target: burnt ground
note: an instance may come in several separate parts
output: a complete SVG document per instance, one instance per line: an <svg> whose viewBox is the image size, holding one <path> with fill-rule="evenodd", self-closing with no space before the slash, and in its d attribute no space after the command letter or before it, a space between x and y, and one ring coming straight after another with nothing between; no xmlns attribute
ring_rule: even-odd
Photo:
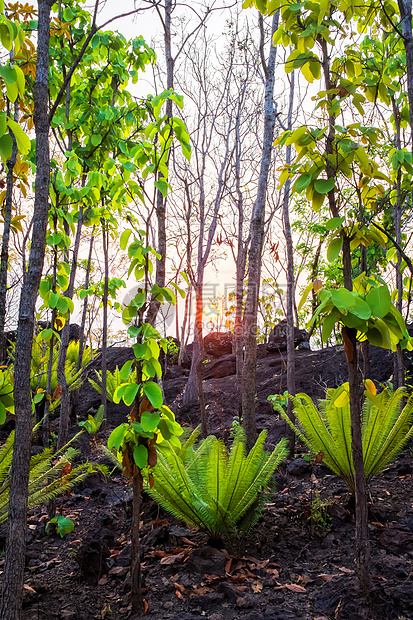
<svg viewBox="0 0 413 620"><path fill-rule="evenodd" d="M322 464L313 465L304 459L299 446L297 458L276 473L276 489L257 526L246 540L220 550L210 547L204 534L190 530L160 509L145 496L142 514L143 582L148 618L190 620L205 618L212 620L353 620L361 617L361 596L357 589L353 545L355 524L353 510L346 486ZM75 530L63 538L44 532L48 513L44 507L31 510L28 520L24 620L129 618L130 525L132 505L130 487L118 472L114 472L107 480L94 473L83 486L57 501L57 512L75 521ZM413 619L413 450L409 446L390 467L370 484L370 524L373 588L369 618L374 620ZM205 375L213 374L204 384L209 414L209 430L227 438L233 418L238 412L235 375L216 376L230 370L230 360L220 359L205 363ZM346 378L343 349L338 347L318 352L298 351L297 376L298 391L306 390L314 396L324 396L325 387L333 387ZM258 426L270 429L268 444L277 443L285 427L266 403L266 396L285 390L285 362L280 354L268 355L261 349L257 367ZM181 423L195 426L198 422L197 409L182 410L180 398L188 371L173 367L166 372L164 385L166 397ZM111 429L125 419L125 408L110 406L108 428L89 444L89 437L82 436L80 443L83 458L103 462L98 443L106 441ZM383 382L391 376L391 357L381 350L379 355L372 351L373 376ZM83 417L87 410L98 403L98 397L86 383L79 394L78 415ZM127 350L112 350L109 368L122 364L128 356Z"/></svg>

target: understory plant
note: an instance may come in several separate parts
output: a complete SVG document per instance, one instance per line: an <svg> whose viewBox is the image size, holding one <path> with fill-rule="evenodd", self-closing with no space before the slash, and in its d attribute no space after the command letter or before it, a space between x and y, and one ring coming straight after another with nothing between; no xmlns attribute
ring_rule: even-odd
<svg viewBox="0 0 413 620"><path fill-rule="evenodd" d="M318 408L307 394L301 393L292 398L298 426L294 425L278 404L276 399L269 397L273 404L301 440L306 443L315 455L322 453L324 462L332 471L345 480L352 494L354 494L354 472L351 445L351 425L348 382L334 390L328 390L326 399L320 400ZM391 463L413 435L413 394L410 398L404 387L394 392L385 388L380 394L376 394L372 382L368 381L362 412L362 437L364 470L367 483ZM406 405L402 407L403 401L407 399Z"/></svg>
<svg viewBox="0 0 413 620"><path fill-rule="evenodd" d="M129 374L123 373L123 369L119 370L117 365L113 373L107 370L106 377L106 388L107 400L114 403L114 396L117 388L127 383L136 384L136 378L137 374L136 370L129 370ZM98 382L90 378L89 379L90 383L100 395L102 392L101 383L102 379L102 375L101 371L95 371L96 377Z"/></svg>
<svg viewBox="0 0 413 620"><path fill-rule="evenodd" d="M208 533L215 540L222 538L233 539L249 532L258 520L268 496L272 475L282 460L286 458L288 452L286 439L281 440L273 452L264 451L264 447L267 431L262 431L250 452L246 454L246 441L243 429L238 426L229 454L223 441L211 436L194 445L201 429L197 428L180 448L171 444L166 448L159 451L157 464L152 471L154 483L152 487L146 482L146 490L162 507L187 523Z"/></svg>
<svg viewBox="0 0 413 620"><path fill-rule="evenodd" d="M87 462L72 468L72 464L79 451L71 445L84 431L78 433L64 446L57 453L50 449L45 449L39 454L32 456L30 462L30 471L28 491L28 508L44 504L55 499L72 488L77 484L82 482L91 473L99 470L105 475L108 469L104 466L98 466ZM10 471L14 446L15 431L12 431L0 449L0 525L4 524L8 518L10 482ZM41 424L40 421L33 429L34 434ZM95 416L94 421L96 427L99 422Z"/></svg>

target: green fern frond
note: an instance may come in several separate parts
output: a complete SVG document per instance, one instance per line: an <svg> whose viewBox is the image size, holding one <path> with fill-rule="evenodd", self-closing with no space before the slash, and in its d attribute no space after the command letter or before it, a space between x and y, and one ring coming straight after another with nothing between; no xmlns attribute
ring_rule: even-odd
<svg viewBox="0 0 413 620"><path fill-rule="evenodd" d="M212 538L224 537L232 539L249 530L258 518L263 506L262 493L279 463L286 455L286 441L280 442L272 454L262 450L267 432L262 432L249 454L245 455L245 436L241 428L236 434L231 450L228 455L224 443L211 435L196 446L195 441L199 431L195 430L178 450L170 444L167 449L161 449L156 467L152 470L155 484L152 489L146 483L146 490L162 507L187 523L208 532ZM258 515L252 514L253 507L258 511Z"/></svg>
<svg viewBox="0 0 413 620"><path fill-rule="evenodd" d="M299 425L292 424L287 415L282 411L283 417L304 442L308 445L314 454L324 452L324 462L335 473L346 481L351 492L354 493L354 473L351 448L351 420L349 402L343 407L335 406L333 398L337 391L328 391L326 399L320 400L318 409L307 394L299 394L293 399L295 414ZM413 435L413 396L411 396L401 411L401 403L407 396L406 388L400 388L391 394L386 388L378 395L372 395L366 391L366 399L362 407L362 436L365 477L367 482L391 463Z"/></svg>

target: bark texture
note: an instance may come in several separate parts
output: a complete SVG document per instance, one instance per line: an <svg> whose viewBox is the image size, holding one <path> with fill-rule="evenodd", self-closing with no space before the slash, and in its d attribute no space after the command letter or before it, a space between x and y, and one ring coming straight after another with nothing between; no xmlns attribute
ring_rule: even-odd
<svg viewBox="0 0 413 620"><path fill-rule="evenodd" d="M261 261L264 236L265 212L268 178L271 160L276 110L274 99L276 49L272 44L266 69L265 102L263 144L260 173L258 181L257 194L252 214L250 228L251 240L248 258L248 286L243 321L244 345L243 381L242 386L242 418L247 441L248 450L254 445L256 438L255 393L257 342L257 322L258 302L261 271ZM273 16L272 33L278 28L279 11Z"/></svg>
<svg viewBox="0 0 413 620"><path fill-rule="evenodd" d="M34 91L34 120L36 135L36 170L33 224L30 256L28 270L22 286L19 309L19 317L16 344L15 373L15 440L11 473L8 531L3 581L3 595L0 610L0 620L20 620L22 615L22 603L27 521L26 516L32 430L32 409L30 385L30 372L35 306L43 267L48 216L49 179L50 175L48 102L49 41L50 31L50 11L54 0L38 0L38 30L36 76Z"/></svg>

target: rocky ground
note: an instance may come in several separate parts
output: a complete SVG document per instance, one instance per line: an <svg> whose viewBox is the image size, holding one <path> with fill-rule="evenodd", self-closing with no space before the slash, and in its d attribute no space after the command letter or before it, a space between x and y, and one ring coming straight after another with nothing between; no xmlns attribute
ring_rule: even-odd
<svg viewBox="0 0 413 620"><path fill-rule="evenodd" d="M205 618L212 620L315 620L356 619L360 617L360 595L357 589L353 551L354 515L347 488L322 463L313 465L306 461L299 446L295 460L281 467L276 476L277 487L257 526L248 539L225 549L209 547L205 535L189 529L159 509L152 501L145 497L142 511L143 583L148 618L190 620ZM44 507L32 510L28 519L24 620L130 618L129 590L131 494L128 483L115 471L107 480L94 473L83 486L57 501L57 512L75 521L74 531L63 538L44 532L48 518ZM411 447L406 449L386 472L372 482L370 489L370 531L372 543L373 594L370 618L374 620L413 619L413 456ZM209 415L209 431L227 438L234 415L238 415L236 382L232 357L226 356L206 362L204 383ZM338 347L317 352L298 351L297 388L314 396L323 396L326 386L333 387L345 379L345 361L342 349ZM268 445L275 444L286 429L266 401L268 394L281 393L285 390L285 360L280 353L267 354L261 347L257 368L257 411L259 427L269 428ZM165 374L165 395L181 423L194 426L199 422L197 408L183 409L179 405L188 370L172 367ZM82 457L102 462L99 442L105 442L111 429L125 418L125 408L110 406L108 427L90 446L87 436L81 440ZM372 350L373 376L380 381L388 380L392 372L390 355ZM98 403L99 397L86 382L80 393L78 407L79 417ZM110 368L123 363L130 354L126 348L110 353Z"/></svg>

